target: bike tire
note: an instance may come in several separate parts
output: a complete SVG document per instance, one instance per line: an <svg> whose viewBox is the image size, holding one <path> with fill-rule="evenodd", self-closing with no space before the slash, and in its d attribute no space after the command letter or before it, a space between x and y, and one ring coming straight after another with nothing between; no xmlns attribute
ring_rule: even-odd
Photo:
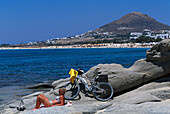
<svg viewBox="0 0 170 114"><path fill-rule="evenodd" d="M98 83L94 91L94 93L93 93L95 98L100 101L106 101L110 99L111 98L112 98L114 91L111 85L105 82L102 82ZM101 90L99 89L101 89L105 91L101 93L96 91L100 91Z"/></svg>
<svg viewBox="0 0 170 114"><path fill-rule="evenodd" d="M70 100L75 99L73 98L77 97L78 93L79 95L80 89L80 84L79 86L78 82L75 81L74 83L70 82L63 87L66 88L66 91L64 95L65 99Z"/></svg>

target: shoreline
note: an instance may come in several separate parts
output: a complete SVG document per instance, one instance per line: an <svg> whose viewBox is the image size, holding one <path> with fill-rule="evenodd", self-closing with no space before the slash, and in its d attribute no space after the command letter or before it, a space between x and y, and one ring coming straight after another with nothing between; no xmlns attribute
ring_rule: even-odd
<svg viewBox="0 0 170 114"><path fill-rule="evenodd" d="M90 48L0 48L0 50L36 50L43 49L41 50L45 49L43 50L50 49L98 49L96 48L100 49L109 48L111 47L94 47ZM153 46L149 47L132 47L135 48L150 48ZM121 47L114 47L115 48L123 48ZM127 47L122 47L125 48L129 48ZM112 48L113 48L113 47L112 47Z"/></svg>
<svg viewBox="0 0 170 114"><path fill-rule="evenodd" d="M132 43L116 44L110 43L106 43L104 44L86 44L78 45L62 46L45 46L41 47L37 46L23 47L0 47L0 50L8 50L13 49L11 50L15 49L13 50L18 49L77 49L92 48L150 48L156 44L158 43L153 44L152 42L152 44L148 43L143 44L139 43Z"/></svg>

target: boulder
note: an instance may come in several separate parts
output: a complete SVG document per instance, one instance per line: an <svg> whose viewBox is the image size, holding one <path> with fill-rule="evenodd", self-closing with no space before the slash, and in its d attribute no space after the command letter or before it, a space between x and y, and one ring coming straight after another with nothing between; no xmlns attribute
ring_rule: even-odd
<svg viewBox="0 0 170 114"><path fill-rule="evenodd" d="M168 76L144 85L134 90L128 92L124 94L115 97L113 101L110 102L114 103L109 107L104 110L103 110L98 113L105 113L109 114L116 113L123 113L125 112L129 114L132 113L146 114L147 113L170 113L170 111L168 108L170 105L169 94L170 96L170 75Z"/></svg>
<svg viewBox="0 0 170 114"><path fill-rule="evenodd" d="M85 75L90 78L94 78L94 76L96 76L95 72L92 71L97 71L98 73L96 74L104 75L108 75L108 80L109 78L108 82L113 86L115 92L119 92L126 89L127 88L129 88L135 86L134 83L131 83L135 80L138 82L136 83L141 83L141 80L143 76L144 75L139 73L128 71L125 67L124 69L121 65L117 64L100 64L96 66L95 66L88 71ZM138 80L140 81L137 81ZM130 87L127 87L128 86Z"/></svg>
<svg viewBox="0 0 170 114"><path fill-rule="evenodd" d="M148 50L146 56L147 58L146 59L147 61L151 61L158 64L166 62L170 60L170 39L166 39L162 41L158 44L154 46L150 49Z"/></svg>
<svg viewBox="0 0 170 114"><path fill-rule="evenodd" d="M153 80L163 76L166 75L170 74L170 39L167 39L160 42L160 43L154 46L149 50L147 52L147 58L145 59L141 59L135 62L134 65L129 68L123 68L121 65L117 64L100 64L91 68L89 71L87 71L85 75L90 78L92 79L97 75L108 75L108 82L113 86L115 93L117 92L121 92L132 88Z"/></svg>

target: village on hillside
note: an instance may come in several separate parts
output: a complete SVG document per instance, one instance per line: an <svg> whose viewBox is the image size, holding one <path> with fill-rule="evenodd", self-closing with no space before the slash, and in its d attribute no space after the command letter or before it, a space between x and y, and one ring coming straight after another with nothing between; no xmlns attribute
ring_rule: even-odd
<svg viewBox="0 0 170 114"><path fill-rule="evenodd" d="M0 49L50 49L59 48L57 49L64 48L149 48L158 43L159 42L131 42L141 37L155 39L159 39L159 41L165 39L170 38L170 30L166 30L152 31L148 29L144 29L143 32L132 32L126 35L115 35L111 32L105 32L101 33L96 31L88 31L88 32L84 34L61 38L54 38L43 42L39 42L35 41L36 42L30 42L27 44L22 44L15 46L11 46L1 47ZM74 42L72 45L59 45L61 44L55 45L56 44L60 41L66 42L67 41L76 41L76 39L80 39L77 41L82 41L83 43L79 42L77 43ZM119 42L123 37L125 37L124 41L127 41L123 43L122 43L116 42L118 43L111 42L113 41L118 38L119 38ZM83 42L83 39L88 39L92 41L92 38L95 42L92 43L88 42L88 43L85 41ZM110 42L104 42L104 40L100 41L101 39L105 39L107 41L106 39L110 39L108 41L110 40Z"/></svg>
<svg viewBox="0 0 170 114"><path fill-rule="evenodd" d="M165 39L170 38L170 30L162 30L152 31L148 29L144 29L143 32L132 32L128 34L124 35L119 35L121 34L116 35L111 32L103 32L93 31L89 31L86 33L79 35L77 35L69 37L59 38L55 38L48 40L43 43L45 43L49 45L53 45L57 44L61 41L63 40L63 42L67 40L72 40L79 39L83 41L83 39L90 38L96 39L96 41L96 42L92 43L93 42L86 43L86 42L82 43L69 45L65 46L56 46L59 48L65 47L70 48L82 48L99 47L108 47L106 48L117 47L150 47L158 43L156 42L137 42L135 43L130 41L138 40L137 39L141 37L156 39L154 40L159 39L158 41ZM124 37L126 38L124 39L126 42L120 44L119 42L116 43L112 42L113 40L117 39L122 40L123 36ZM26 45L34 45L34 46L39 44L41 42L36 42L30 42ZM100 39L104 39L103 42L100 41L100 44L98 41ZM104 40L106 41L108 39L110 42L104 42Z"/></svg>
<svg viewBox="0 0 170 114"><path fill-rule="evenodd" d="M72 36L70 37L58 38L54 38L46 41L47 44L56 44L57 40L69 39L73 39L84 38L92 37L97 39L98 38L116 38L120 36L121 38L121 35L116 35L111 32L105 32L101 33L96 31L88 31L87 33L79 35ZM163 39L165 39L170 38L170 30L164 30L152 31L148 29L144 29L142 34L142 32L131 32L130 34L122 35L123 36L127 36L127 38L129 38L131 40L139 38L140 36L151 37L149 38L160 39L158 38ZM37 44L39 43L36 42L29 42L28 45Z"/></svg>

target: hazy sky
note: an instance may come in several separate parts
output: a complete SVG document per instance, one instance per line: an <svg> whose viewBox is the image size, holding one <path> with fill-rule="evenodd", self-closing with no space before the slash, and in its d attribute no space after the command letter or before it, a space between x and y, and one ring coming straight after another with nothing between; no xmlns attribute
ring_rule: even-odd
<svg viewBox="0 0 170 114"><path fill-rule="evenodd" d="M128 13L136 11L141 12L148 15L165 24L170 25L170 0L0 0L0 44L7 43L12 44L27 43L30 41L42 41L53 38L68 36L85 33L89 30L93 30L105 24L113 21L118 19L124 15Z"/></svg>

